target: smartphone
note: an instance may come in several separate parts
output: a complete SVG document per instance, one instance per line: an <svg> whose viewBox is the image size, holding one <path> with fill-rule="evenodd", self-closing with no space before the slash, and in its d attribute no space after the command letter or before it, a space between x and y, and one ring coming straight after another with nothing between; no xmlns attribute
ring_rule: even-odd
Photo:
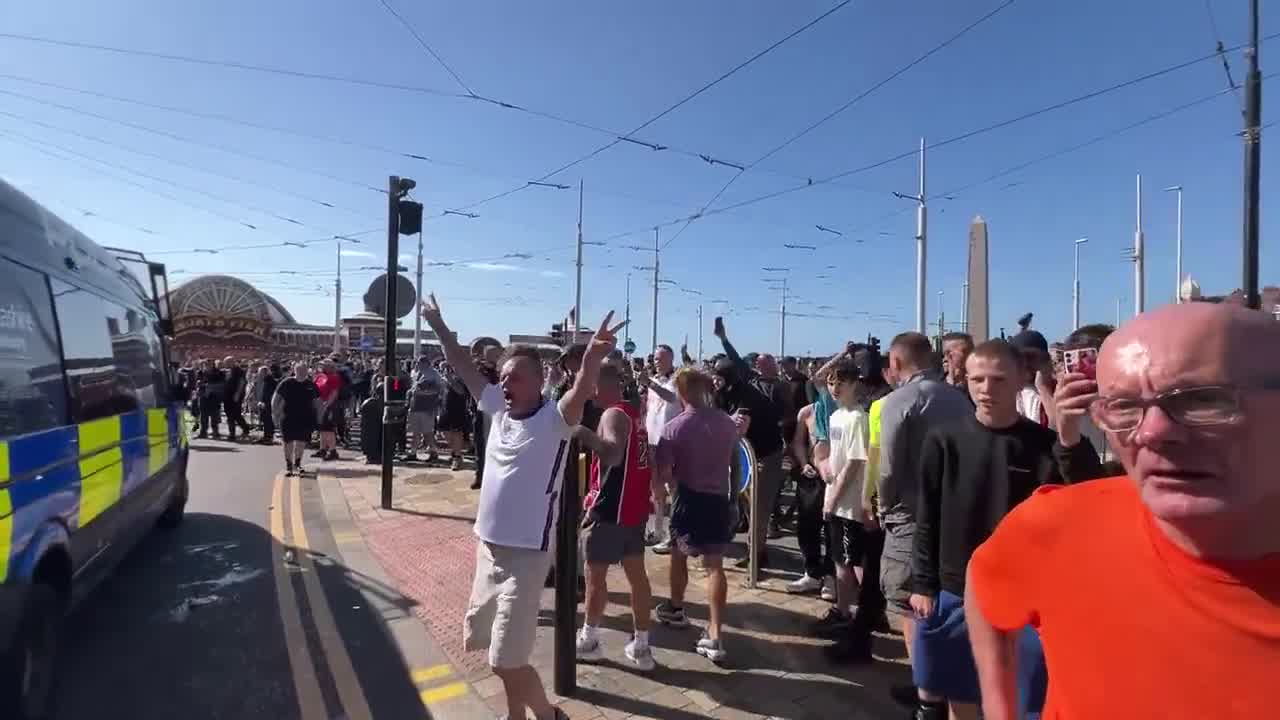
<svg viewBox="0 0 1280 720"><path fill-rule="evenodd" d="M1063 368L1068 373L1079 373L1092 380L1096 380L1097 348L1080 348L1072 350L1066 350L1063 354Z"/></svg>
<svg viewBox="0 0 1280 720"><path fill-rule="evenodd" d="M718 316L714 318L714 333L718 336L724 334L724 325L722 316Z"/></svg>

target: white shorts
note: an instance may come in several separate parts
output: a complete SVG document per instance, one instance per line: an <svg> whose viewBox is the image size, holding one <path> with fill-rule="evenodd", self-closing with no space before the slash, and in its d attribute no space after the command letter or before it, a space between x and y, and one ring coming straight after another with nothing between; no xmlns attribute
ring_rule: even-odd
<svg viewBox="0 0 1280 720"><path fill-rule="evenodd" d="M475 577L469 607L464 617L463 642L467 652L488 648L490 665L495 668L512 669L527 666L534 648L542 594L546 577L553 561L552 552L504 546L479 541L477 545Z"/></svg>
<svg viewBox="0 0 1280 720"><path fill-rule="evenodd" d="M435 413L419 412L414 412L409 414L407 431L416 436L427 436L433 440L437 421Z"/></svg>

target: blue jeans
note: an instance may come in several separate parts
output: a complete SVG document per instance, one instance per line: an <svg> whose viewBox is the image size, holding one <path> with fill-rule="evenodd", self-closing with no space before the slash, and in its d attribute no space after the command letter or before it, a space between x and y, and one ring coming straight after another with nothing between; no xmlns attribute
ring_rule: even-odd
<svg viewBox="0 0 1280 720"><path fill-rule="evenodd" d="M919 688L957 702L977 704L981 700L976 665L969 640L962 598L943 590L937 598L933 613L929 617L915 620L916 631L912 644L913 680ZM1020 713L1038 713L1042 710L1047 688L1047 671L1038 634L1028 625L1019 634L1017 640L1017 680Z"/></svg>

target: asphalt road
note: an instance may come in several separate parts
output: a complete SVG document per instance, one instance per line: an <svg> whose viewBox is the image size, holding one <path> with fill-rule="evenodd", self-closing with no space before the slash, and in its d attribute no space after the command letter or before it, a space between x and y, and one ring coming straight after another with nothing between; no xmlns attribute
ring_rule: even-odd
<svg viewBox="0 0 1280 720"><path fill-rule="evenodd" d="M118 718L137 720L273 718L428 718L394 645L361 598L358 587L333 560L332 542L314 480L297 483L297 497L289 495L294 486L276 481L283 463L279 448L195 440L189 469L191 490L185 522L175 531L154 531L67 620L60 654L55 719ZM303 545L309 535L311 552L284 553L298 540L290 504L306 522ZM310 683L297 681L298 666L313 674ZM273 543L272 525L287 538L284 544ZM351 702L353 685L368 709ZM334 654L348 656L346 677ZM284 507L271 511L276 491ZM304 572L315 573L308 589ZM328 605L317 613L313 605Z"/></svg>

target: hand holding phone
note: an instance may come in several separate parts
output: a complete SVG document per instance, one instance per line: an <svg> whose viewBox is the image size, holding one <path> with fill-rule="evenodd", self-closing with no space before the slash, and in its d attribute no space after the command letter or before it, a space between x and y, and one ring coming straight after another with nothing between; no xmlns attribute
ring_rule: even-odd
<svg viewBox="0 0 1280 720"><path fill-rule="evenodd" d="M725 329L722 316L716 316L714 319L714 327L713 332L718 337L724 337L725 333Z"/></svg>
<svg viewBox="0 0 1280 720"><path fill-rule="evenodd" d="M1063 351L1063 357L1062 366L1066 373L1077 373L1083 375L1091 380L1096 380L1097 349L1090 347Z"/></svg>

